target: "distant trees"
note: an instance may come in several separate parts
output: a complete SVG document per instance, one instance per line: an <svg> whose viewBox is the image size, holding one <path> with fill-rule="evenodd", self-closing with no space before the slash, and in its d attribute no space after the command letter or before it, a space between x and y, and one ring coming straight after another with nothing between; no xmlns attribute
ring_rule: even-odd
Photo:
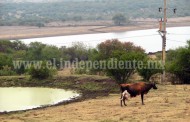
<svg viewBox="0 0 190 122"><path fill-rule="evenodd" d="M112 19L115 25L116 25L120 26L125 24L127 20L125 16L122 14L118 14L114 15Z"/></svg>
<svg viewBox="0 0 190 122"><path fill-rule="evenodd" d="M82 21L83 18L80 16L76 16L72 18L74 19L73 20L77 22Z"/></svg>
<svg viewBox="0 0 190 122"><path fill-rule="evenodd" d="M58 21L75 21L77 22L82 20L87 21L108 20L110 21L114 15L120 12L127 17L134 18L159 18L160 16L159 14L155 12L155 8L159 7L157 6L162 6L162 2L153 0L142 0L144 1L136 0L132 0L134 1L128 0L123 1L113 0L98 0L98 2L95 0L87 0L89 1L81 0L67 0L61 0L61 2L34 3L30 2L20 2L16 4L13 2L5 3L1 3L2 8L1 6L0 17L0 24L1 26L5 26L10 25L8 26L17 25L28 25L35 26L39 27L39 28L44 26L43 23L53 22ZM169 6L180 6L180 8L183 8L183 11L179 10L175 16L176 17L179 17L190 16L189 10L189 5L187 4L187 0L181 0L179 1L175 0L169 4L171 5ZM168 17L174 17L173 12L169 12L171 13L168 13ZM121 25L124 23L115 23Z"/></svg>
<svg viewBox="0 0 190 122"><path fill-rule="evenodd" d="M40 22L41 23L37 23L36 26L40 28L43 27L45 27L45 24Z"/></svg>

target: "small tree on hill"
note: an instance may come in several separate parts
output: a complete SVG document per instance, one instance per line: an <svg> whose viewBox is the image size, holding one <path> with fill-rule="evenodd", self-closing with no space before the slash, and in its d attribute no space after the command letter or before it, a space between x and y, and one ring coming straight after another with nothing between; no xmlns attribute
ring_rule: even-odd
<svg viewBox="0 0 190 122"><path fill-rule="evenodd" d="M115 14L117 15L114 15L112 19L115 25L116 25L120 26L126 23L126 17L124 15L120 14Z"/></svg>
<svg viewBox="0 0 190 122"><path fill-rule="evenodd" d="M36 26L40 28L43 27L45 27L45 24L40 22L41 23L37 23Z"/></svg>

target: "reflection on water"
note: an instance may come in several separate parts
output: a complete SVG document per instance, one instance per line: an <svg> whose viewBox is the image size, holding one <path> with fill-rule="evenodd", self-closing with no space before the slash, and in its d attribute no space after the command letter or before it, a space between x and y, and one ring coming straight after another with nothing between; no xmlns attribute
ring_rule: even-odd
<svg viewBox="0 0 190 122"><path fill-rule="evenodd" d="M61 89L43 88L34 88L24 87L26 88L19 87L13 88L15 87L11 87L7 88L0 88L0 112L7 111L7 112L12 111L23 110L30 109L38 107L45 105L49 105L56 104L63 101L72 99L72 98L80 96L79 95L79 94L73 91L68 91Z"/></svg>

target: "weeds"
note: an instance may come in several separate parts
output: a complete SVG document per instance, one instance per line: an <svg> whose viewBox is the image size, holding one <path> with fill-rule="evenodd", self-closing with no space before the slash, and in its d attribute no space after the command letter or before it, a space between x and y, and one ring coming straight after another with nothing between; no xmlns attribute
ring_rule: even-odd
<svg viewBox="0 0 190 122"><path fill-rule="evenodd" d="M169 103L169 101L167 97L163 98L165 103Z"/></svg>
<svg viewBox="0 0 190 122"><path fill-rule="evenodd" d="M187 89L187 86L183 86L184 91L188 90Z"/></svg>

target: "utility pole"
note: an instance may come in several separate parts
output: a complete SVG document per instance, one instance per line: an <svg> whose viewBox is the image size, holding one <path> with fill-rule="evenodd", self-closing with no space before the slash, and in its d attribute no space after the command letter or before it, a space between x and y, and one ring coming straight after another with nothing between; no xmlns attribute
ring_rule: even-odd
<svg viewBox="0 0 190 122"><path fill-rule="evenodd" d="M166 82L165 81L165 67L166 53L166 32L167 34L166 29L167 15L167 2L168 1L164 0L164 16L163 21L161 17L160 24L160 28L159 32L162 38L162 64L164 68L163 70L162 77L162 83ZM163 8L159 8L159 12L161 12L161 9Z"/></svg>
<svg viewBox="0 0 190 122"><path fill-rule="evenodd" d="M166 55L166 36L167 32L166 30L167 16L167 0L164 0L164 11L163 9L164 13L164 18L159 21L160 23L159 31L158 31L162 38L162 63L164 70L163 68L162 79L162 83L166 82L165 81L165 76L166 74L165 69ZM176 14L177 8L174 8L173 11L174 14ZM159 10L160 13L162 11L162 7L160 7Z"/></svg>
<svg viewBox="0 0 190 122"><path fill-rule="evenodd" d="M163 42L162 53L162 58L164 69L163 68L162 82L163 84L165 81L165 67L166 53L166 32L167 34L166 29L167 15L167 11L166 13L167 9L167 2L168 1L164 0L164 26L163 30L164 28L163 35L163 40L162 44Z"/></svg>

